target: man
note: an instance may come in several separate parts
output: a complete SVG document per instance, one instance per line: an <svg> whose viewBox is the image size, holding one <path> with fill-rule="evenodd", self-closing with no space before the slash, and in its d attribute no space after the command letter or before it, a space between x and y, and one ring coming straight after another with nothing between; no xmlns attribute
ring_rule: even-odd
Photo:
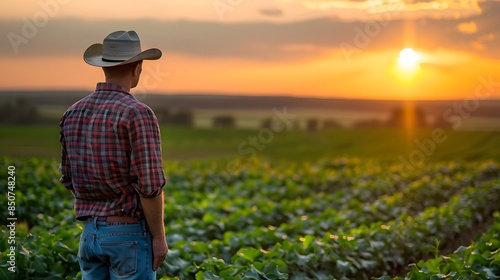
<svg viewBox="0 0 500 280"><path fill-rule="evenodd" d="M98 83L95 92L74 104L65 112L60 121L60 142L62 146L61 181L75 196L76 219L86 221L81 237L78 255L78 259L84 279L156 279L156 271L164 260L168 251L164 230L163 207L164 201L162 189L166 182L162 162L162 155L158 122L152 110L129 93L130 89L137 86L141 73L143 60L158 60L162 54L158 49L141 50L139 36L133 31L117 31L108 35L101 44L93 44L84 52L84 59L89 65L102 67L107 82Z"/></svg>

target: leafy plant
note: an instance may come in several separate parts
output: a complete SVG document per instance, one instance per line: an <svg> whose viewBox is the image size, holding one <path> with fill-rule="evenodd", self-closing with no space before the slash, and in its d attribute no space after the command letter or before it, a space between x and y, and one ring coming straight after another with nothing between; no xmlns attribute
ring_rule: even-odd
<svg viewBox="0 0 500 280"><path fill-rule="evenodd" d="M253 158L247 160L233 159L237 167L229 170L225 163L211 161L167 162L165 168L169 181L166 187L165 219L170 253L156 275L162 279L368 279L389 279L392 272L413 262L411 271L407 276L396 279L429 279L471 277L486 279L499 276L499 219L480 240L447 256L439 256L440 246L448 244L462 233L490 219L495 211L500 211L500 176L495 162L453 162L428 164L411 173L397 165L380 162L344 158L300 164L276 164ZM0 243L2 279L76 279L80 277L76 257L82 225L74 219L72 195L58 182L57 161L45 159L22 159L0 158L0 169L15 164L18 183L16 190L16 261L17 273L6 273L9 229L2 223ZM5 174L0 174L0 189L6 193L7 188ZM7 205L8 196L0 196L1 205ZM422 260L430 251L433 255L432 259Z"/></svg>

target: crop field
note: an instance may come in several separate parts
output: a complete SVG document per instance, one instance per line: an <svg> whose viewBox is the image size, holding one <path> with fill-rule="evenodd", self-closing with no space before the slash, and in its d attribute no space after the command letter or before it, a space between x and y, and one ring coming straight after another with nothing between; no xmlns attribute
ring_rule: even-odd
<svg viewBox="0 0 500 280"><path fill-rule="evenodd" d="M224 161L202 160L164 162L167 175L165 214L166 230L170 251L165 262L157 273L159 279L406 279L498 279L500 272L500 167L497 161L449 161L415 165L413 169L403 168L398 164L375 160L360 160L353 157L324 159L302 162L275 163L264 159L235 157ZM16 228L13 234L6 219L2 218L0 243L2 279L80 279L76 257L79 238L83 223L75 221L71 194L58 182L57 161L49 158L4 158L0 159L0 180L2 217L14 217L8 212L8 201L15 201ZM8 271L11 248L11 239L15 240L15 272ZM8 184L9 166L15 166L16 187Z"/></svg>
<svg viewBox="0 0 500 280"><path fill-rule="evenodd" d="M400 155L406 158L415 150L422 150L415 142L423 143L432 140L432 129L417 130L409 134L405 131L393 129L345 129L323 130L312 132L301 130L282 131L267 135L259 135L260 131L255 129L210 129L161 126L163 153L165 161L181 161L204 158L213 159L226 159L236 157L247 158L254 155L275 161L281 160L299 162L319 160L325 158L354 157L397 162ZM500 141L500 131L469 131L445 130L443 136L446 142L434 144L432 151L423 151L425 156L418 161L481 160L492 160L500 161L500 150L497 145ZM15 157L33 157L56 158L60 157L59 130L58 123L51 125L9 126L0 124L0 155ZM257 139L255 144L250 143L252 138Z"/></svg>

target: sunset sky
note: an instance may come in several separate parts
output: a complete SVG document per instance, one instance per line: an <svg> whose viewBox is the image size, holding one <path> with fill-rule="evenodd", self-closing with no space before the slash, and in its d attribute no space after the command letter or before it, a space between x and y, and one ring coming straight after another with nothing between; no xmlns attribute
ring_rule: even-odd
<svg viewBox="0 0 500 280"><path fill-rule="evenodd" d="M105 36L115 30L136 30L140 36L143 48L156 47L163 50L162 60L145 62L141 84L136 93L194 93L278 95L382 99L461 99L474 97L478 90L488 91L490 98L500 98L500 1L434 0L170 0L131 1L127 0L86 1L64 0L41 0L37 1L1 1L0 6L0 57L3 70L0 79L0 90L23 89L59 89L92 90L103 77L101 69L89 66L82 59L83 51L93 43L100 43ZM484 85L484 81L490 81L489 87Z"/></svg>

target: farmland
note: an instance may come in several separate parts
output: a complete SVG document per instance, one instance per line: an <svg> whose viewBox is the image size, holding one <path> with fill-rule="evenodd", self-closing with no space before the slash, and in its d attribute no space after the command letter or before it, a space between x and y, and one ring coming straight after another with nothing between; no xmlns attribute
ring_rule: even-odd
<svg viewBox="0 0 500 280"><path fill-rule="evenodd" d="M158 272L158 279L398 279L428 279L432 276L438 277L492 279L500 275L499 251L500 201L500 132L444 130L439 134L429 128L410 131L387 129L286 130L265 134L255 129L211 129L163 126L161 130L167 178L165 212L166 229L170 252L167 259ZM2 219L0 244L2 279L80 279L76 256L82 223L75 221L72 196L58 181L59 132L57 125L11 126L2 125L0 132L0 185L2 206L15 201L13 216L7 206L2 208L2 217L16 217L15 231L8 227L10 221ZM16 273L7 269L14 253ZM14 186L10 185L8 177L16 177Z"/></svg>
<svg viewBox="0 0 500 280"><path fill-rule="evenodd" d="M166 161L165 166L169 182L166 188L165 220L170 251L166 261L158 272L158 278L207 279L357 279L404 277L408 272L412 279L428 279L433 275L476 276L480 279L494 279L500 275L499 253L500 169L497 161L449 161L416 165L413 170L386 161L350 158L333 158L300 162L277 163L263 159L235 157L221 161L208 160ZM15 166L16 261L17 273L7 271L9 229L3 223L0 244L2 255L2 279L79 279L76 255L82 223L75 221L71 195L58 182L57 161L49 158L18 159L3 157L1 161L0 189L7 194L7 166ZM480 234L465 239L463 233L472 232ZM7 205L7 196L1 196L2 205ZM4 206L2 217L9 216ZM225 163L230 160L231 170Z"/></svg>
<svg viewBox="0 0 500 280"><path fill-rule="evenodd" d="M420 129L409 134L402 130L390 129L336 129L311 132L303 130L294 130L277 132L272 135L272 139L265 139L266 143L259 143L263 148L258 150L254 148L257 156L276 161L311 161L326 158L353 157L398 162L398 156L407 157L412 151L421 149L414 142L418 141L423 142L432 137L432 129ZM162 126L161 130L164 155L166 161L190 160L203 158L212 159L226 159L240 156L247 157L253 154L247 147L239 151L239 145L243 142L248 142L249 137L259 137L259 131L255 129L210 129ZM59 157L60 149L58 140L59 134L57 122L52 125L41 125L19 126L0 125L0 154L15 157L34 157L55 158ZM486 160L491 159L500 161L500 150L498 146L500 139L500 131L471 131L447 130L443 136L447 138L444 143L436 143L434 151L425 156L425 160L439 161L460 160Z"/></svg>

